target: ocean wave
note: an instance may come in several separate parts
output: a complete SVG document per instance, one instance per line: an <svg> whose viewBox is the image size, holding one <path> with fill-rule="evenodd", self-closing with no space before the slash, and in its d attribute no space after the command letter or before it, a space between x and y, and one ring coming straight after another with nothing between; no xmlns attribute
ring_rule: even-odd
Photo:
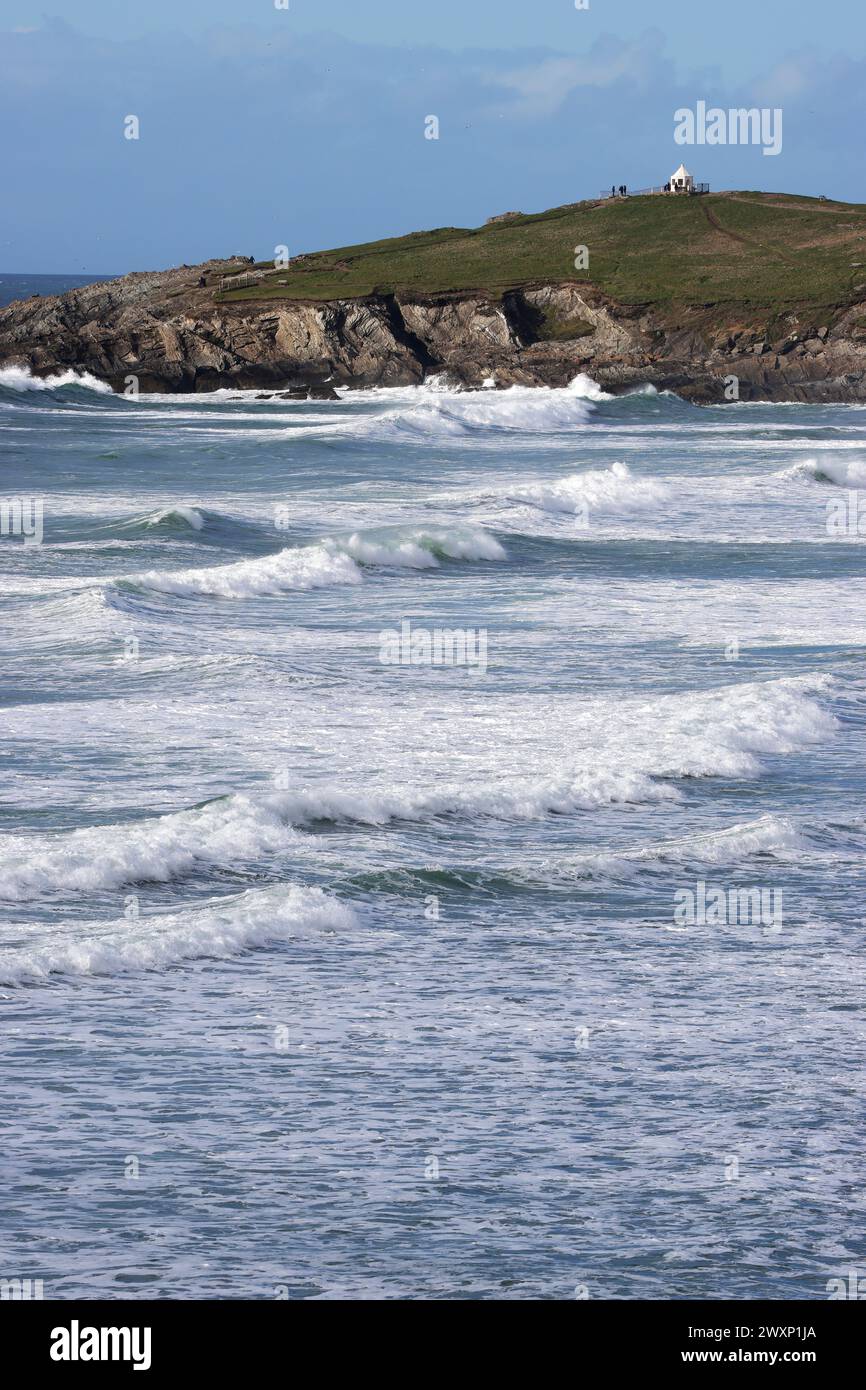
<svg viewBox="0 0 866 1390"><path fill-rule="evenodd" d="M179 526L188 527L195 531L200 531L204 529L206 522L204 511L198 507L175 505L154 513L143 520L143 524L148 528L163 527L175 529Z"/></svg>
<svg viewBox="0 0 866 1390"><path fill-rule="evenodd" d="M777 858L799 857L807 846L806 838L789 817L769 814L744 823L709 832L693 834L681 840L661 843L633 852L630 857L635 860L652 858L661 862L695 863L714 866L731 865L756 855Z"/></svg>
<svg viewBox="0 0 866 1390"><path fill-rule="evenodd" d="M319 889L282 885L274 889L255 890L176 913L117 920L107 924L90 923L57 933L47 941L41 936L39 943L0 951L0 984L17 985L37 983L55 976L111 976L142 971L160 971L191 960L226 959L253 949L287 941L297 934L351 931L357 924L356 913Z"/></svg>
<svg viewBox="0 0 866 1390"><path fill-rule="evenodd" d="M522 740L500 748L500 769L468 765L462 779L407 786L398 775L365 785L303 784L285 789L232 793L199 807L149 818L53 834L0 836L0 898L16 901L58 892L113 890L135 882L166 882L201 869L245 869L265 856L297 847L305 829L319 822L384 827L398 821L427 821L444 817L525 821L611 808L658 805L683 799L682 779L715 777L746 778L760 775L765 757L801 751L834 736L839 724L818 700L832 688L828 678L817 676L729 687L706 693L629 702L623 710L583 705L571 722L552 722L542 771ZM555 762L556 748L577 747L565 768ZM766 827L753 832L754 843L769 833Z"/></svg>
<svg viewBox="0 0 866 1390"><path fill-rule="evenodd" d="M818 674L761 682L745 683L683 697L672 697L674 703L666 709L667 697L663 697L655 711L648 709L645 717L639 707L630 714L637 736L648 744L636 757L647 760L659 775L674 777L755 777L762 771L761 757L799 752L834 737L839 727L836 717L822 705L819 697L833 690L833 678Z"/></svg>
<svg viewBox="0 0 866 1390"><path fill-rule="evenodd" d="M416 388L402 408L390 410L365 422L366 429L427 437L465 436L470 434L495 432L518 433L530 431L554 432L582 427L590 420L594 402L609 398L590 378L580 375L569 387L556 389L541 387L512 386L503 390L463 391L445 391L428 387Z"/></svg>
<svg viewBox="0 0 866 1390"><path fill-rule="evenodd" d="M28 391L52 391L67 387L79 387L102 394L113 395L112 388L106 383L99 380L86 371L78 372L72 369L47 377L35 376L27 366L7 365L0 368L0 386L19 392Z"/></svg>
<svg viewBox="0 0 866 1390"><path fill-rule="evenodd" d="M240 598L275 595L289 591L304 591L336 584L357 584L363 581L361 571L349 555L333 553L324 544L280 551L275 555L231 563L226 565L171 571L146 571L119 582L131 586L183 597L202 595L225 598Z"/></svg>
<svg viewBox="0 0 866 1390"><path fill-rule="evenodd" d="M672 864L697 870L739 866L756 857L785 863L800 862L809 845L805 836L789 818L772 814L720 830L700 832L672 841L658 842L650 845L576 857L567 865L556 865L555 875L629 880L641 872L656 870L666 872Z"/></svg>
<svg viewBox="0 0 866 1390"><path fill-rule="evenodd" d="M253 545L259 550L263 542L273 542L276 534L273 514L253 517L219 511L196 502L171 502L147 512L125 517L118 521L112 518L101 524L99 529L113 532L118 541L131 546L133 536L149 543L166 540L196 545L202 542L231 549Z"/></svg>
<svg viewBox="0 0 866 1390"><path fill-rule="evenodd" d="M96 630L106 622L119 617L140 616L140 610L123 591L97 578L64 579L41 576L3 583L8 593L29 599L39 608L34 610L36 629L31 635L30 642L37 643L44 639L65 635L68 640L73 641Z"/></svg>
<svg viewBox="0 0 866 1390"><path fill-rule="evenodd" d="M201 868L229 868L286 847L294 832L268 798L256 800L236 794L196 808L131 822L34 837L0 836L0 900L21 901L59 891L91 892L117 889L137 882L168 882Z"/></svg>
<svg viewBox="0 0 866 1390"><path fill-rule="evenodd" d="M437 567L443 558L458 560L501 560L507 554L496 539L480 529L432 527L360 532L341 538L329 538L309 546L283 549L276 554L224 565L171 572L151 571L130 577L128 584L181 596L207 595L230 598L274 595L291 590L306 590L337 584L357 584L363 581L362 567L371 566L421 569Z"/></svg>
<svg viewBox="0 0 866 1390"><path fill-rule="evenodd" d="M352 822L381 827L395 821L412 821L455 816L512 820L533 820L553 814L563 815L601 808L679 800L679 791L640 772L616 769L580 769L547 777L490 780L476 786L448 785L436 790L390 790L377 793L322 787L277 795L268 799L294 825L300 827L318 822Z"/></svg>
<svg viewBox="0 0 866 1390"><path fill-rule="evenodd" d="M258 794L234 793L200 807L142 820L35 837L0 836L0 900L22 901L62 891L89 892L113 890L135 883L173 881L201 868L229 869L289 847L300 828L322 822L383 826L399 820L427 820L440 816L480 816L505 819L528 819L612 806L677 799L678 792L636 772L584 771L545 779L487 783L477 788L453 786L434 791L390 790L371 792L328 786Z"/></svg>
<svg viewBox="0 0 866 1390"><path fill-rule="evenodd" d="M788 468L777 472L774 476L779 479L803 479L844 488L866 487L866 460L857 458L849 459L828 454L827 456L813 457L803 460Z"/></svg>
<svg viewBox="0 0 866 1390"><path fill-rule="evenodd" d="M588 400L596 402L614 402L656 398L662 395L677 401L682 400L670 391L659 392L658 388L652 383L645 383L630 387L617 393L606 392L595 380L586 374L580 372L565 389L571 393Z"/></svg>
<svg viewBox="0 0 866 1390"><path fill-rule="evenodd" d="M614 462L610 467L571 474L552 483L534 484L512 488L505 494L506 500L534 507L547 512L574 514L588 511L599 512L637 512L668 502L671 495L670 487L659 480L635 476L623 462Z"/></svg>
<svg viewBox="0 0 866 1390"><path fill-rule="evenodd" d="M507 558L505 550L498 540L480 528L459 529L455 528L430 527L426 528L389 528L380 532L357 532L347 538L327 542L363 565L427 568L435 567L443 559L470 561L484 560L497 561Z"/></svg>
<svg viewBox="0 0 866 1390"><path fill-rule="evenodd" d="M92 648L92 659L104 662L104 643L113 637L119 643L131 630L130 618L141 619L134 601L118 590L105 589L99 582L61 580L43 576L3 585L16 599L16 625L29 633L28 650L43 655L60 647L72 648L75 662L83 661L85 649Z"/></svg>
<svg viewBox="0 0 866 1390"><path fill-rule="evenodd" d="M579 373L569 384L566 390L571 394L579 398L594 401L610 401L616 399L614 395L606 391L593 379L585 373Z"/></svg>

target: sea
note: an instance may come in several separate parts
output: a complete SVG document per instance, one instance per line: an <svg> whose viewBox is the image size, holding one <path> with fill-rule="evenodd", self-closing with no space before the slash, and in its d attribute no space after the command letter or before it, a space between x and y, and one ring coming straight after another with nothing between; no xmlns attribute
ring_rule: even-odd
<svg viewBox="0 0 866 1390"><path fill-rule="evenodd" d="M866 416L862 407L737 403L703 408L645 386L614 398L584 375L564 389L451 390L437 377L418 387L339 391L339 402L291 402L260 392L124 396L72 369L47 380L0 368L0 704L0 1016L2 1031L0 1279L41 1281L46 1299L820 1299L866 1262L863 1138L866 690Z"/></svg>
<svg viewBox="0 0 866 1390"><path fill-rule="evenodd" d="M106 275L18 274L0 273L0 309L13 302L36 295L47 296L62 294L70 290L105 281L113 277Z"/></svg>

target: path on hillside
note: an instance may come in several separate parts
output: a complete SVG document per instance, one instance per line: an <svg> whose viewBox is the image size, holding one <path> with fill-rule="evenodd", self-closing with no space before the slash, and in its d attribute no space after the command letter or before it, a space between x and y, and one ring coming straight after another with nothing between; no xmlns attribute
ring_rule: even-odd
<svg viewBox="0 0 866 1390"><path fill-rule="evenodd" d="M723 235L737 242L754 247L767 254L776 256L790 266L796 266L796 261L778 248L731 230L721 224L714 212L708 204L703 203L702 207L708 222L712 227Z"/></svg>

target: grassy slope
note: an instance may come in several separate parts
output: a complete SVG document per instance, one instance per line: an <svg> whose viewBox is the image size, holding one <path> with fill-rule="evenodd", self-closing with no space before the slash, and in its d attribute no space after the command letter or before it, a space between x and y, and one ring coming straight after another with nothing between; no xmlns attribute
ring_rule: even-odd
<svg viewBox="0 0 866 1390"><path fill-rule="evenodd" d="M500 291L531 282L590 282L623 304L651 304L660 314L686 306L738 306L745 316L807 310L822 319L825 311L856 298L855 287L866 283L866 206L836 203L791 195L724 193L692 198L647 197L573 205L476 229L447 228L313 254L299 264L273 274L259 287L218 295L223 302L280 298L318 300L361 297L383 291L431 293L468 290ZM589 248L589 270L574 270L575 247Z"/></svg>

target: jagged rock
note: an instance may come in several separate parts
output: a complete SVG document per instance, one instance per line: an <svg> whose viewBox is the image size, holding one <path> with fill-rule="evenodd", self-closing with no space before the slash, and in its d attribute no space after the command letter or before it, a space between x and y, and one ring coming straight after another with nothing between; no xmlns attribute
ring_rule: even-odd
<svg viewBox="0 0 866 1390"><path fill-rule="evenodd" d="M0 310L0 363L21 363L40 376L71 368L87 371L122 391L134 377L141 391L209 391L222 387L253 389L294 399L335 400L346 387L414 384L437 372L456 385L474 389L491 379L500 389L514 384L562 386L583 370L614 392L646 381L696 400L723 400L720 385L729 373L739 377L741 399L866 401L866 302L850 304L827 325L791 333L772 350L743 310L698 304L665 316L643 304L618 304L593 285L578 283L524 285L499 294L478 291L431 295L403 292L328 302L261 298L227 302L215 298L220 279L248 262L237 257L163 272L143 272L55 296L22 300Z"/></svg>

